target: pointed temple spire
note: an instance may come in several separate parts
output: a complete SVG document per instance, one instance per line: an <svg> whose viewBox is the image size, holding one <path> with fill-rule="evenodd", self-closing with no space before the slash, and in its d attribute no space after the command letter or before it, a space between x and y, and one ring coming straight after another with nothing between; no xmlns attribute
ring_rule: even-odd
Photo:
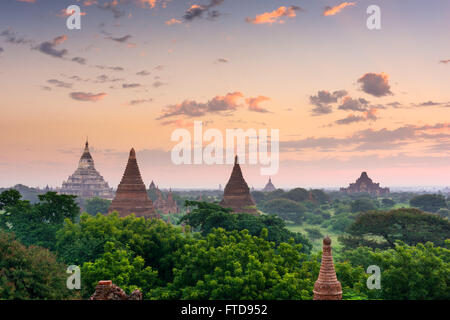
<svg viewBox="0 0 450 320"><path fill-rule="evenodd" d="M229 180L225 188L224 193L223 199L220 203L221 206L227 208L232 208L234 212L238 213L242 213L258 214L255 203L252 197L248 186L242 174L237 155L235 157L234 166Z"/></svg>
<svg viewBox="0 0 450 320"><path fill-rule="evenodd" d="M265 192L271 192L276 190L276 189L272 182L270 177L269 176L269 180L268 182L262 191Z"/></svg>
<svg viewBox="0 0 450 320"><path fill-rule="evenodd" d="M121 181L116 192L115 198L113 200L108 211L108 212L117 211L121 217L134 213L138 217L154 218L158 217L154 208L151 200L148 195L140 173L136 158L135 150L132 148L130 152L127 165Z"/></svg>
<svg viewBox="0 0 450 320"><path fill-rule="evenodd" d="M331 246L331 240L328 236L323 239L323 247L322 260L319 275L317 281L315 282L313 291L314 295L314 300L342 300L342 288L341 284L338 280L336 274L334 266L333 261Z"/></svg>
<svg viewBox="0 0 450 320"><path fill-rule="evenodd" d="M83 152L79 160L78 167L72 175L68 177L67 181L64 181L61 188L60 193L65 194L75 195L81 198L87 198L98 197L106 199L112 199L114 195L113 191L105 180L95 168L93 159L90 153L88 141L86 140Z"/></svg>

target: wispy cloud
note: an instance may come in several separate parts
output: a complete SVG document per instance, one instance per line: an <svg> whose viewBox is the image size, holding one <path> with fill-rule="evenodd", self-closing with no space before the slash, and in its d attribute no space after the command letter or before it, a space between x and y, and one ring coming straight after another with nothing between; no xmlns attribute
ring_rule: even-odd
<svg viewBox="0 0 450 320"><path fill-rule="evenodd" d="M67 40L67 36L66 35L62 35L57 37L52 40L54 41L46 41L38 45L35 49L36 49L42 53L57 58L62 58L68 54L68 50L66 49L61 49L59 50L55 47L61 44Z"/></svg>
<svg viewBox="0 0 450 320"><path fill-rule="evenodd" d="M92 102L96 102L104 98L108 94L104 93L100 93L96 94L88 92L89 93L83 92L72 92L71 94L70 92L70 97L75 100L82 101Z"/></svg>
<svg viewBox="0 0 450 320"><path fill-rule="evenodd" d="M240 106L238 101L245 96L240 92L232 92L227 94L224 96L216 96L206 102L198 102L194 100L184 100L182 103L170 105L164 108L161 115L156 119L159 120L180 115L189 117L193 117L202 116L208 113L219 113L223 111L234 111Z"/></svg>
<svg viewBox="0 0 450 320"><path fill-rule="evenodd" d="M327 6L324 10L323 15L326 16L330 16L335 15L340 12L346 7L355 5L355 2L345 2L333 7Z"/></svg>
<svg viewBox="0 0 450 320"><path fill-rule="evenodd" d="M282 24L287 20L284 18L292 18L296 17L296 11L303 11L303 9L297 6L290 6L288 7L282 6L277 9L271 12L266 12L258 15L254 18L246 18L246 22L253 24L267 24L271 25L275 23Z"/></svg>
<svg viewBox="0 0 450 320"><path fill-rule="evenodd" d="M269 112L269 111L261 106L259 105L262 103L270 100L270 98L265 96L259 95L261 96L259 96L252 98L251 97L246 99L245 101L248 105L249 110L252 111L256 112L265 113Z"/></svg>

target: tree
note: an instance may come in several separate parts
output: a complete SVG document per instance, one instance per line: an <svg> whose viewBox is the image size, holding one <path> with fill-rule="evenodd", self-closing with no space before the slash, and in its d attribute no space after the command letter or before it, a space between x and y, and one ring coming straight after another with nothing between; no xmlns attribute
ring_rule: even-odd
<svg viewBox="0 0 450 320"><path fill-rule="evenodd" d="M262 237L251 236L247 230L228 232L220 228L214 230L204 238L187 245L177 253L178 257L174 272L174 280L164 288L155 289L152 293L153 297L159 299L311 299L313 284L318 273L319 265L317 261L311 260L301 251L301 245L282 243L276 250L273 243L266 241L267 230L263 232Z"/></svg>
<svg viewBox="0 0 450 320"><path fill-rule="evenodd" d="M35 204L31 204L27 201L20 200L11 189L2 193L4 199L15 199L4 206L5 214L0 215L0 228L14 232L16 236L23 244L28 245L34 244L53 250L55 249L56 233L62 226L65 218L74 222L79 213L79 208L75 201L75 197L68 195L60 195L55 192L50 192L38 196L40 201Z"/></svg>
<svg viewBox="0 0 450 320"><path fill-rule="evenodd" d="M106 214L108 213L109 205L110 207L111 202L110 200L94 197L95 198L87 199L86 202L86 212L92 215L96 215L97 213Z"/></svg>
<svg viewBox="0 0 450 320"><path fill-rule="evenodd" d="M426 194L424 195L416 196L410 200L410 205L414 207L416 207L424 211L432 212L436 212L441 208L447 209L447 204L444 196L439 194Z"/></svg>
<svg viewBox="0 0 450 320"><path fill-rule="evenodd" d="M318 189L314 189L310 191L313 199L319 203L322 204L328 203L330 201L330 197L322 190Z"/></svg>
<svg viewBox="0 0 450 320"><path fill-rule="evenodd" d="M351 212L356 213L356 212L360 212L372 210L376 210L377 209L373 202L370 199L364 198L360 199L358 199L352 202L351 205Z"/></svg>
<svg viewBox="0 0 450 320"><path fill-rule="evenodd" d="M238 230L239 231L246 229L252 235L259 236L263 229L267 229L268 233L267 238L268 241L274 241L277 245L283 242L287 242L293 239L295 243L302 243L304 252L309 252L313 246L302 234L289 231L286 227L284 221L274 216L270 216L266 215L256 216L245 213L234 214L231 209L223 208L216 204L192 201L186 201L186 205L194 207L192 211L184 216L181 221L185 221L194 228L199 229L202 234L206 235L212 232L214 228L222 228L228 231Z"/></svg>
<svg viewBox="0 0 450 320"><path fill-rule="evenodd" d="M46 249L40 247L34 246L27 247L16 240L13 234L0 231L0 297L3 299L62 299L71 297L72 293L66 287L66 281L67 277L65 265L57 261L57 257Z"/></svg>
<svg viewBox="0 0 450 320"><path fill-rule="evenodd" d="M387 198L383 198L382 200L382 204L384 207L388 207L388 208L393 206L395 205L395 201L391 199Z"/></svg>
<svg viewBox="0 0 450 320"><path fill-rule="evenodd" d="M95 217L85 213L81 215L79 223L75 223L67 219L63 227L57 232L56 250L58 254L66 263L71 264L81 265L85 262L92 262L101 257L105 252L105 246L107 242L113 243L115 248L130 251L135 255L143 258L146 266L151 266L153 270L158 271L158 277L165 281L171 280L174 261L174 252L181 248L192 240L188 232L184 235L180 227L175 227L159 219L147 219L130 215L122 218L115 212L108 215L97 214Z"/></svg>
<svg viewBox="0 0 450 320"><path fill-rule="evenodd" d="M366 293L369 297L381 299L398 300L446 300L450 299L450 292L448 289L450 286L450 249L443 247L436 247L430 242L413 246L409 246L403 243L397 242L394 248L383 251L371 249L367 247L360 247L354 250L343 253L343 259L349 261L353 267L359 266L366 270L369 265L376 265L380 267L381 273L381 290L367 290ZM450 245L450 241L447 240L447 246Z"/></svg>
<svg viewBox="0 0 450 320"><path fill-rule="evenodd" d="M266 202L261 206L262 210L270 214L276 215L284 220L289 220L295 222L293 223L301 224L304 218L306 209L302 204L292 200L288 199L274 199Z"/></svg>
<svg viewBox="0 0 450 320"><path fill-rule="evenodd" d="M395 248L395 241L399 240L404 242L409 245L414 245L430 241L438 245L443 245L445 240L450 234L450 222L446 219L434 214L424 212L414 208L402 209L380 212L371 211L359 214L352 225L348 229L349 236L343 236L339 239L345 244L347 248L354 248L358 246L367 246L375 248Z"/></svg>
<svg viewBox="0 0 450 320"><path fill-rule="evenodd" d="M309 193L306 189L300 188L296 188L287 192L284 197L291 200L296 202L300 202L304 201L309 200Z"/></svg>
<svg viewBox="0 0 450 320"><path fill-rule="evenodd" d="M129 294L136 289L140 289L146 298L152 288L154 288L158 280L158 272L153 270L150 266L145 267L145 262L143 258L139 256L133 256L132 252L122 249L117 249L113 242L106 242L104 252L98 259L93 262L85 262L81 268L82 280L82 286L83 296L87 298L92 295L98 282L105 279L112 280L112 282L120 287Z"/></svg>
<svg viewBox="0 0 450 320"><path fill-rule="evenodd" d="M14 189L4 190L0 195L0 210L4 210L5 209L9 206L13 206L18 204L22 196L21 196L20 192Z"/></svg>
<svg viewBox="0 0 450 320"><path fill-rule="evenodd" d="M323 235L319 228L307 228L304 230L306 230L310 239L315 240L323 238Z"/></svg>

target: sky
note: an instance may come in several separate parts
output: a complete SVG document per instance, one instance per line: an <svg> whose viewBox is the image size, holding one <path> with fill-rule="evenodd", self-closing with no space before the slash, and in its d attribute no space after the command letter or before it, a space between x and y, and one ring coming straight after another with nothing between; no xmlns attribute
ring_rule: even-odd
<svg viewBox="0 0 450 320"><path fill-rule="evenodd" d="M96 168L114 189L121 179L131 147L135 148L143 180L148 185L153 180L162 188L215 188L226 185L232 165L174 165L169 156L176 143L170 139L174 130L184 128L193 133L193 121L202 121L205 129L217 129L224 133L228 129L279 129L280 153L279 172L271 177L276 187L343 187L356 180L363 171L382 186L450 186L450 2L441 0L379 1L292 0L288 1L260 0L68 0L1 0L0 6L0 188L18 184L59 187L76 168L87 137ZM269 179L260 172L261 165L242 164L245 179L250 186L261 189ZM81 29L69 30L66 25L65 7L76 4L81 8ZM381 11L381 30L369 30L366 25L368 5L377 4Z"/></svg>

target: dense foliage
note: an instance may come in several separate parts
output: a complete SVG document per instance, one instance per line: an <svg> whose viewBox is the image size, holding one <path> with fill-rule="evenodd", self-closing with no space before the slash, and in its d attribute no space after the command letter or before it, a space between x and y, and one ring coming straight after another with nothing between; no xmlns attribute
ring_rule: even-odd
<svg viewBox="0 0 450 320"><path fill-rule="evenodd" d="M64 265L58 262L56 256L46 249L40 247L34 246L27 247L17 241L11 233L5 233L0 230L0 299L61 299L68 298L72 293L66 287L66 280L67 276Z"/></svg>
<svg viewBox="0 0 450 320"><path fill-rule="evenodd" d="M374 248L379 248L394 247L397 240L405 242L406 244L413 245L430 241L439 246L443 245L445 240L450 238L450 222L446 219L434 214L426 213L417 209L411 208L407 209L399 209L383 212L371 211L363 213L357 216L355 221L347 230L350 235L341 237L341 241L349 248L355 248L359 246L366 246Z"/></svg>
<svg viewBox="0 0 450 320"><path fill-rule="evenodd" d="M207 235L215 228L222 228L228 231L247 229L251 235L259 236L264 228L268 231L267 240L279 244L283 242L287 242L291 239L296 243L301 243L305 252L309 253L311 249L311 244L302 234L292 232L286 229L283 220L273 216L262 215L260 216L251 215L243 213L237 214L232 213L231 209L223 208L216 204L202 202L186 201L187 205L193 207L192 211L184 216L182 220L187 222L191 226L198 229L203 235Z"/></svg>
<svg viewBox="0 0 450 320"><path fill-rule="evenodd" d="M341 252L333 239L333 250L337 276L342 285L344 299L449 299L450 266L450 236L448 219L416 209L400 209L383 212L366 210L369 202L375 207L389 207L393 202L369 199L364 195L353 199L339 198L319 200L321 193L311 198L313 192L298 188L291 193L280 190L262 195L266 202L279 199L300 204L305 207L304 229L309 239L286 228L286 222L274 215L261 215L235 214L213 203L187 201L190 212L183 219L184 226L176 226L158 219L153 220L129 216L122 218L116 213L105 215L84 213L79 217L75 198L50 192L39 196L39 201L33 204L23 200L17 192L8 190L0 194L0 297L7 299L43 299L88 298L93 292L98 281L109 279L129 293L135 289L140 289L146 299L311 299L313 286L320 268L320 252L311 253L311 241L319 241L325 234L323 230L340 232L346 248ZM82 292L67 290L65 286L68 275L65 271L70 264L81 266ZM368 290L366 282L369 275L365 271L372 264L381 268L381 289ZM399 201L401 196L396 195L393 201Z"/></svg>

